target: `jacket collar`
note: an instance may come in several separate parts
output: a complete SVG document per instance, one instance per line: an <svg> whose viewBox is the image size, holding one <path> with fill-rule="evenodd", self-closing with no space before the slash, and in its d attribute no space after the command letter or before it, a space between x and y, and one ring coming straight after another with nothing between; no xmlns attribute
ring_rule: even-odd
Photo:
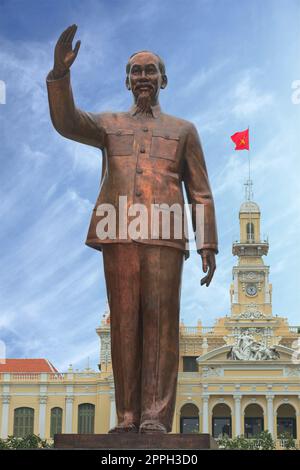
<svg viewBox="0 0 300 470"><path fill-rule="evenodd" d="M160 115L162 111L161 112L161 108L159 104L152 106L151 107L152 114L154 118L158 118ZM132 116L135 115L137 108L138 107L135 104L130 108L129 112Z"/></svg>

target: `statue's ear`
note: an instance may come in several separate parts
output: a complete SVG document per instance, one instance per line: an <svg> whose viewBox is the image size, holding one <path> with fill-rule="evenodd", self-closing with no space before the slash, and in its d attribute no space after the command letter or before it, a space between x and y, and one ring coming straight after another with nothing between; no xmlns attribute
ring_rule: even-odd
<svg viewBox="0 0 300 470"><path fill-rule="evenodd" d="M128 75L127 75L125 83L127 89L130 90L131 90L130 82L129 79Z"/></svg>
<svg viewBox="0 0 300 470"><path fill-rule="evenodd" d="M160 88L162 89L166 88L167 84L168 84L168 80L166 75L162 75L162 83Z"/></svg>

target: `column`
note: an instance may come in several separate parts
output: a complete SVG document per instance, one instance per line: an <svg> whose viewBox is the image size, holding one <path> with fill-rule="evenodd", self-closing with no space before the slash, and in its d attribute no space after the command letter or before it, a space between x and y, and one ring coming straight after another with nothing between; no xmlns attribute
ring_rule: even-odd
<svg viewBox="0 0 300 470"><path fill-rule="evenodd" d="M46 412L47 396L40 396L39 403L40 403L39 410L39 435L41 439L45 439L46 431Z"/></svg>
<svg viewBox="0 0 300 470"><path fill-rule="evenodd" d="M272 435L274 439L274 414L273 405L274 395L268 395L266 396L267 402L267 428L268 430Z"/></svg>
<svg viewBox="0 0 300 470"><path fill-rule="evenodd" d="M298 409L296 411L296 429L297 441L296 441L299 446L300 444L300 395L298 395Z"/></svg>
<svg viewBox="0 0 300 470"><path fill-rule="evenodd" d="M241 395L234 395L235 411L235 436L238 436L242 434L241 429Z"/></svg>
<svg viewBox="0 0 300 470"><path fill-rule="evenodd" d="M233 299L232 303L238 303L238 273L235 269L233 274L234 280L233 285L234 283L234 288Z"/></svg>
<svg viewBox="0 0 300 470"><path fill-rule="evenodd" d="M74 397L72 396L67 396L66 399L66 404L65 423L65 433L72 433L73 415L73 405Z"/></svg>
<svg viewBox="0 0 300 470"><path fill-rule="evenodd" d="M180 412L179 407L176 406L176 408L174 413L174 417L172 429L171 433L172 432L176 434L180 433Z"/></svg>
<svg viewBox="0 0 300 470"><path fill-rule="evenodd" d="M209 433L209 415L208 411L209 395L207 395L202 397L202 403L203 409L202 414L203 426L202 424L203 433Z"/></svg>
<svg viewBox="0 0 300 470"><path fill-rule="evenodd" d="M110 421L109 425L110 429L116 426L116 411L115 398L113 395L110 400Z"/></svg>
<svg viewBox="0 0 300 470"><path fill-rule="evenodd" d="M11 395L3 395L2 398L2 413L1 432L1 437L2 439L6 439L8 436L9 413L10 396Z"/></svg>
<svg viewBox="0 0 300 470"><path fill-rule="evenodd" d="M208 351L208 344L207 337L205 337L203 338L202 347L202 354L206 354Z"/></svg>
<svg viewBox="0 0 300 470"><path fill-rule="evenodd" d="M269 286L269 274L267 270L265 273L265 303L271 303L270 293Z"/></svg>

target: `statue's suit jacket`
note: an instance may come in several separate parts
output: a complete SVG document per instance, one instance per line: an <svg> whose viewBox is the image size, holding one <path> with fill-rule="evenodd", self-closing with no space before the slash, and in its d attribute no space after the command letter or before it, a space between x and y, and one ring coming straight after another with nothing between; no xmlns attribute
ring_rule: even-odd
<svg viewBox="0 0 300 470"><path fill-rule="evenodd" d="M214 205L204 157L196 128L192 123L163 113L159 105L152 106L152 116L147 118L136 113L135 105L127 112L92 113L83 111L75 106L70 81L70 72L60 79L53 79L50 71L47 78L47 86L51 117L54 126L59 133L70 139L102 149L103 157L101 188L92 215L87 237L86 244L100 250L103 243L127 243L133 241L119 234L119 221L118 206L119 196L127 196L127 208L134 204L144 204L152 216L148 218L148 237L141 236L138 241L142 243L171 246L183 250L188 258L188 234L182 229L182 237L175 234L171 224L175 219L174 212L167 207L177 204L182 208L182 227L185 219L183 188L183 181L189 205L191 203L193 228L196 232L196 204L202 204L202 218L196 239L198 253L203 248L208 248L218 252L218 244ZM116 224L116 234L106 239L99 239L97 232L97 224L105 214L97 215L98 204L111 204L117 209ZM161 203L166 205L161 214L168 210L171 221L170 236L165 236L160 227L158 235L152 236L153 213Z"/></svg>

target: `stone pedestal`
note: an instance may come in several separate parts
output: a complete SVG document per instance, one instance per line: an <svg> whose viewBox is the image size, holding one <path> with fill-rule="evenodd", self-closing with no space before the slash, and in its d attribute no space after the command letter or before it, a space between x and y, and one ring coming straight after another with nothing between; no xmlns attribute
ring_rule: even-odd
<svg viewBox="0 0 300 470"><path fill-rule="evenodd" d="M61 449L105 449L109 450L114 449L130 450L141 449L156 449L160 450L175 449L179 450L190 449L194 450L209 449L218 449L216 441L208 434L153 434L131 433L121 433L119 434L56 434L54 437L54 447Z"/></svg>

